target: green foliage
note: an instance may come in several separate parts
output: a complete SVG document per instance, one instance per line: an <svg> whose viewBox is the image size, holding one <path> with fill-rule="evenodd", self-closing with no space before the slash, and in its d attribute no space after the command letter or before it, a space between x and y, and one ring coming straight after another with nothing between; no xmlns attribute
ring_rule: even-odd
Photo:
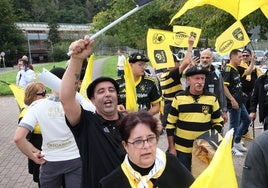
<svg viewBox="0 0 268 188"><path fill-rule="evenodd" d="M13 9L12 4L8 1L10 0L1 0L0 3L0 21L1 19L0 26L0 45L1 43L0 51L1 51L5 52L6 56L5 57L7 64L12 60L17 58L20 53L23 53L23 48L22 43L23 45L26 41L25 35L16 27L14 23L15 21L15 17L13 13Z"/></svg>
<svg viewBox="0 0 268 188"><path fill-rule="evenodd" d="M65 43L57 43L59 44L55 44L53 48L53 55L54 61L60 61L70 58L67 55L69 44Z"/></svg>

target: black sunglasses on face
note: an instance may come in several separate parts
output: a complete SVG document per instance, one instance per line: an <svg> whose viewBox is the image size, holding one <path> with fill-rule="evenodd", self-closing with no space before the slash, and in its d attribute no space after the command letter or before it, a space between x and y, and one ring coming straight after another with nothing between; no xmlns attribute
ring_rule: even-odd
<svg viewBox="0 0 268 188"><path fill-rule="evenodd" d="M251 55L241 55L244 57L249 57Z"/></svg>
<svg viewBox="0 0 268 188"><path fill-rule="evenodd" d="M43 98L46 94L46 90L45 90L41 93L36 93L36 95L41 96L43 96Z"/></svg>

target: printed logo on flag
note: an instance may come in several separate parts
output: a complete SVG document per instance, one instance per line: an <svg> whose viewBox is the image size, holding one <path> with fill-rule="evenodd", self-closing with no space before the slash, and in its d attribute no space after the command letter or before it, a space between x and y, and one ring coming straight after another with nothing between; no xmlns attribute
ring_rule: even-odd
<svg viewBox="0 0 268 188"><path fill-rule="evenodd" d="M232 33L233 37L237 40L240 41L244 41L244 36L243 32L241 28L236 28Z"/></svg>
<svg viewBox="0 0 268 188"><path fill-rule="evenodd" d="M164 34L160 33L157 33L153 35L153 43L156 44L160 44L164 42L166 38Z"/></svg>
<svg viewBox="0 0 268 188"><path fill-rule="evenodd" d="M186 32L176 32L173 37L174 42L176 45L180 45L184 40L186 38L188 38L188 36Z"/></svg>
<svg viewBox="0 0 268 188"><path fill-rule="evenodd" d="M167 58L166 54L164 50L154 50L154 58L156 63L159 64L166 63L167 62Z"/></svg>
<svg viewBox="0 0 268 188"><path fill-rule="evenodd" d="M219 52L223 53L228 52L232 49L234 42L233 40L228 40L224 42L223 42L220 47L219 50Z"/></svg>

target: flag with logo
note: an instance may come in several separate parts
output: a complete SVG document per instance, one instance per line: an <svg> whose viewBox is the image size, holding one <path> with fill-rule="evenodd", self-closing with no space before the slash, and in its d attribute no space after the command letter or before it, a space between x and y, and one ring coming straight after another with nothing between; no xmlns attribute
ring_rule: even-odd
<svg viewBox="0 0 268 188"><path fill-rule="evenodd" d="M191 188L215 188L213 187L222 188L237 188L238 186L235 172L232 157L232 150L231 152L232 144L232 140L234 131L235 130L231 129L226 134L224 138L221 142L212 160L209 165L198 177L190 187Z"/></svg>
<svg viewBox="0 0 268 188"><path fill-rule="evenodd" d="M170 44L173 46L182 47L187 48L188 46L188 40L189 36L193 36L195 39L193 46L194 47L196 47L198 43L201 34L201 30L202 29L193 27L185 26L181 26L175 25L174 27L173 25L174 38L173 42L176 44Z"/></svg>
<svg viewBox="0 0 268 188"><path fill-rule="evenodd" d="M126 110L130 111L131 112L137 112L138 110L137 97L136 90L136 86L132 72L128 58L127 58L124 63L124 77L125 81L126 97Z"/></svg>
<svg viewBox="0 0 268 188"><path fill-rule="evenodd" d="M147 53L151 63L154 68L158 69L170 67L174 67L174 62L171 49L170 48L170 44L175 44L175 42L173 42L173 39L174 33L170 31L167 31L155 29L149 29L147 33Z"/></svg>
<svg viewBox="0 0 268 188"><path fill-rule="evenodd" d="M92 54L88 60L88 61L84 77L82 81L81 87L79 92L84 98L88 99L86 89L87 91L87 88L92 81L92 74L93 66L94 58L94 54Z"/></svg>
<svg viewBox="0 0 268 188"><path fill-rule="evenodd" d="M243 26L240 21L236 21L236 22L220 35L216 40L215 47L217 52L221 55L225 55L231 51L233 49L235 49L243 47L247 45L250 41L250 40Z"/></svg>

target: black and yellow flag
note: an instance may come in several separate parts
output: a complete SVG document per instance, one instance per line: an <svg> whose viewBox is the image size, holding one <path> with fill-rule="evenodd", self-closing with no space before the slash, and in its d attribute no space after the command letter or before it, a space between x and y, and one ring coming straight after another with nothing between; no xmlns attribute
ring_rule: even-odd
<svg viewBox="0 0 268 188"><path fill-rule="evenodd" d="M221 55L225 55L231 51L233 49L235 49L243 47L247 45L250 41L250 40L243 26L240 21L236 21L236 22L220 35L216 40L215 47L217 52Z"/></svg>
<svg viewBox="0 0 268 188"><path fill-rule="evenodd" d="M147 33L147 53L151 63L154 68L158 69L170 67L174 67L174 62L172 54L170 47L170 44L174 44L173 39L174 33L170 31L167 31L155 29L149 29Z"/></svg>
<svg viewBox="0 0 268 188"><path fill-rule="evenodd" d="M189 36L193 36L195 39L193 46L194 47L196 47L198 43L201 34L201 30L202 29L193 27L185 26L181 26L175 25L174 27L173 25L174 38L173 36L174 40L172 41L176 44L172 44L170 45L180 47L187 48L188 46L188 42Z"/></svg>

